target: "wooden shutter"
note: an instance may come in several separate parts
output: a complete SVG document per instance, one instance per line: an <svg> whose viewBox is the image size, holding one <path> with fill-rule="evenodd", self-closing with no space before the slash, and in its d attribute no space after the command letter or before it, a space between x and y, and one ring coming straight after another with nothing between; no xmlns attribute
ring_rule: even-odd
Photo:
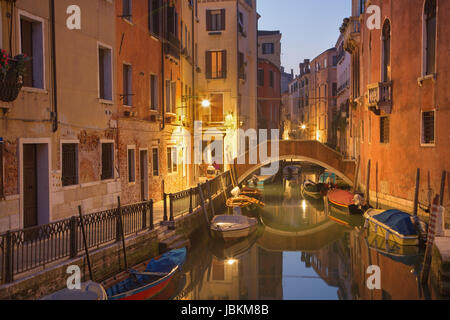
<svg viewBox="0 0 450 320"><path fill-rule="evenodd" d="M211 79L212 77L212 52L208 51L205 52L206 62L205 68L206 70L206 77L207 79Z"/></svg>
<svg viewBox="0 0 450 320"><path fill-rule="evenodd" d="M212 17L211 12L210 10L206 10L206 27L207 31L211 31L212 29Z"/></svg>
<svg viewBox="0 0 450 320"><path fill-rule="evenodd" d="M222 78L226 78L227 76L227 52L228 51L224 50L222 52Z"/></svg>
<svg viewBox="0 0 450 320"><path fill-rule="evenodd" d="M221 29L219 30L225 30L226 16L225 17L226 12L225 9L221 9Z"/></svg>
<svg viewBox="0 0 450 320"><path fill-rule="evenodd" d="M102 145L102 180L113 179L113 156L114 158L113 151L113 144L111 143L105 143L103 144Z"/></svg>
<svg viewBox="0 0 450 320"><path fill-rule="evenodd" d="M77 169L77 150L78 144L62 144L62 186L69 186L78 184Z"/></svg>

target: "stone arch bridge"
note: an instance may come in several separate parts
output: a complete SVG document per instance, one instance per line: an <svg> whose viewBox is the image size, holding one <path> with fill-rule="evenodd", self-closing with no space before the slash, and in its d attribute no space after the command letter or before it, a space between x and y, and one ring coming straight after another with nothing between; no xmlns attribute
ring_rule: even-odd
<svg viewBox="0 0 450 320"><path fill-rule="evenodd" d="M286 160L301 161L313 163L323 167L329 171L334 173L340 177L349 184L353 185L355 177L356 162L351 160L345 160L341 154L329 147L317 141L293 140L281 140L279 143L279 156L271 155L271 141L267 141L267 158L262 160L260 158L259 151L260 145L246 152L244 162L242 157L240 162L237 157L234 161L234 172L238 183L241 183L257 170L274 162ZM257 157L256 164L251 164L249 158L252 154Z"/></svg>

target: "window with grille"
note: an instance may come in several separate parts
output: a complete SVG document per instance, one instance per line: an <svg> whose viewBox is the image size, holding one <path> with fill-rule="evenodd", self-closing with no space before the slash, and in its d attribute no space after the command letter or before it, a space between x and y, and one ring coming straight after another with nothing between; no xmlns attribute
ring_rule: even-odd
<svg viewBox="0 0 450 320"><path fill-rule="evenodd" d="M221 31L225 30L225 9L221 9L217 10L207 10L206 13L206 23L207 31Z"/></svg>
<svg viewBox="0 0 450 320"><path fill-rule="evenodd" d="M226 49L222 51L206 51L206 79L222 79L227 77L227 54Z"/></svg>
<svg viewBox="0 0 450 320"><path fill-rule="evenodd" d="M436 0L427 0L425 6L425 21L426 29L425 38L424 44L426 45L425 50L425 57L426 55L425 64L426 62L425 71L425 75L430 75L436 72L436 41L437 37L436 12L437 11Z"/></svg>
<svg viewBox="0 0 450 320"><path fill-rule="evenodd" d="M73 144L64 143L62 146L62 185L63 187L67 186L76 185L78 184L78 144Z"/></svg>
<svg viewBox="0 0 450 320"><path fill-rule="evenodd" d="M102 180L106 180L113 179L114 177L114 144L112 143L102 143L102 173L101 178Z"/></svg>
<svg viewBox="0 0 450 320"><path fill-rule="evenodd" d="M381 117L380 120L380 143L389 143L389 137L390 133L389 128L389 118L387 117Z"/></svg>
<svg viewBox="0 0 450 320"><path fill-rule="evenodd" d="M435 113L434 111L430 111L428 112L422 112L422 144L434 144L435 142Z"/></svg>
<svg viewBox="0 0 450 320"><path fill-rule="evenodd" d="M158 148L153 148L152 152L152 156L153 162L152 160L153 172L153 176L159 176L159 153Z"/></svg>
<svg viewBox="0 0 450 320"><path fill-rule="evenodd" d="M135 170L135 150L133 149L128 149L128 180L131 184L132 183L136 181Z"/></svg>

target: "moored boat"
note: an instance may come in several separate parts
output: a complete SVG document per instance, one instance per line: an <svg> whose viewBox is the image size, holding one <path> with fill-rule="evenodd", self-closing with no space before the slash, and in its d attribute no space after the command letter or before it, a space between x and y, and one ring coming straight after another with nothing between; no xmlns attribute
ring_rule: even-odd
<svg viewBox="0 0 450 320"><path fill-rule="evenodd" d="M341 213L350 215L353 214L363 214L365 210L370 209L365 203L364 199L360 196L346 190L337 189L333 189L327 192L327 200L330 207L335 210Z"/></svg>
<svg viewBox="0 0 450 320"><path fill-rule="evenodd" d="M232 241L247 237L253 233L257 230L258 220L254 218L250 218L245 216L233 215L219 215L214 217L211 223L210 229L213 236L219 239L226 241Z"/></svg>
<svg viewBox="0 0 450 320"><path fill-rule="evenodd" d="M414 246L419 244L419 239L420 233L415 226L413 218L410 214L397 210L383 210L369 209L364 213L364 217L366 220L366 225L369 229L369 231L374 233L388 241L391 241L404 246Z"/></svg>
<svg viewBox="0 0 450 320"><path fill-rule="evenodd" d="M66 288L45 297L41 300L54 300L71 301L69 300L83 301L108 300L108 298L104 288L101 284L92 281L88 281L81 284L81 289L70 289Z"/></svg>
<svg viewBox="0 0 450 320"><path fill-rule="evenodd" d="M239 195L239 196L227 199L226 204L228 208L241 207L239 208L244 209L248 211L252 211L258 208L262 208L266 205L263 202L257 199L250 197L242 195Z"/></svg>
<svg viewBox="0 0 450 320"><path fill-rule="evenodd" d="M186 259L187 251L186 247L167 252L160 256L140 264L129 270L121 273L107 280L102 283L105 288L109 300L147 300L152 298L166 288L177 272L179 272Z"/></svg>
<svg viewBox="0 0 450 320"><path fill-rule="evenodd" d="M309 180L305 180L301 186L301 191L303 196L308 196L315 199L319 199L323 197L326 193L328 189L328 185L323 183L315 183Z"/></svg>
<svg viewBox="0 0 450 320"><path fill-rule="evenodd" d="M359 227L363 226L364 224L364 218L360 215L351 215L345 214L331 207L328 213L328 218L333 221L339 224L350 228Z"/></svg>

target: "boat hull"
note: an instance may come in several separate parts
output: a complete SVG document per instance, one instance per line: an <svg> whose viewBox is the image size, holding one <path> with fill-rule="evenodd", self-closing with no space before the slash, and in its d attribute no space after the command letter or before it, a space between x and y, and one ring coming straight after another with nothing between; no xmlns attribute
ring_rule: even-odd
<svg viewBox="0 0 450 320"><path fill-rule="evenodd" d="M255 232L257 228L257 226L255 225L250 227L238 230L222 231L217 230L215 229L211 229L211 232L214 238L222 240L226 242L236 241L249 236Z"/></svg>
<svg viewBox="0 0 450 320"><path fill-rule="evenodd" d="M369 231L385 239L386 240L394 242L402 246L417 246L419 243L419 235L414 235L408 236L401 234L394 230L389 227L389 226L382 223L372 217L385 211L382 210L368 209L364 215L364 217L366 220L366 227L368 227Z"/></svg>

